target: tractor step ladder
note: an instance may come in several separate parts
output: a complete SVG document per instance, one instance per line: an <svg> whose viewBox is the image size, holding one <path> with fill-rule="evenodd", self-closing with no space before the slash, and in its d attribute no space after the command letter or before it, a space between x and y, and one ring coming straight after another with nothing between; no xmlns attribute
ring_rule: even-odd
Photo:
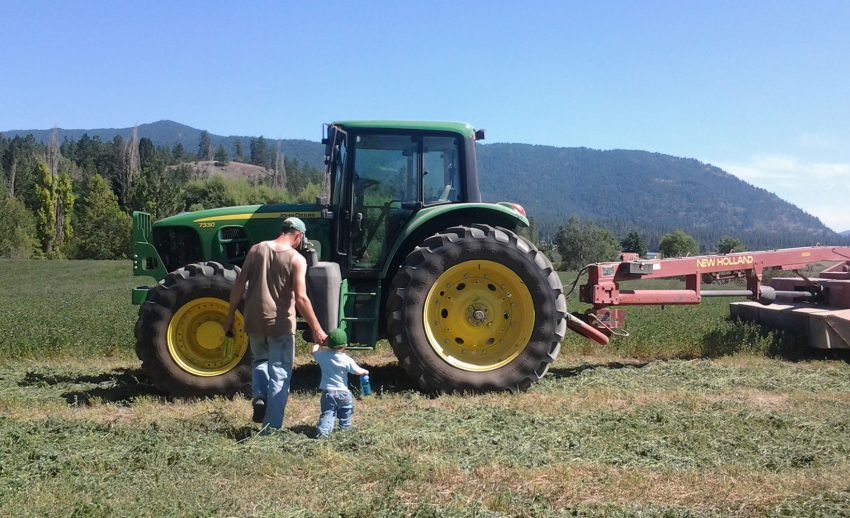
<svg viewBox="0 0 850 518"><path fill-rule="evenodd" d="M367 291L350 291L348 279L344 279L341 286L340 297L340 305L339 326L351 339L353 327L358 323L371 323L369 334L366 342L349 343L348 350L374 350L377 340L380 304L381 282L376 280L376 287ZM370 300L364 309L357 312L357 298ZM351 309L347 309L350 304Z"/></svg>

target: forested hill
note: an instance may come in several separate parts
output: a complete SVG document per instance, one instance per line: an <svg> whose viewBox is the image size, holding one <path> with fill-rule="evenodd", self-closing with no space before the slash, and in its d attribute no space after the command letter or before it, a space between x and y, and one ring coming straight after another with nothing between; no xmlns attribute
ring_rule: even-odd
<svg viewBox="0 0 850 518"><path fill-rule="evenodd" d="M848 240L826 227L816 218L769 192L746 183L716 167L695 160L642 151L613 150L606 151L521 144L484 144L478 146L480 188L486 201L515 201L524 205L544 238L549 236L572 215L591 220L614 231L620 237L633 230L639 232L653 249L662 234L681 229L696 237L705 250L712 250L721 237L728 235L739 239L750 249L842 243ZM198 148L203 131L170 120L138 125L138 138L149 138L155 145L169 148L179 144L193 155ZM321 143L305 140L265 140L273 150L279 143L287 158L319 168L323 168ZM85 134L107 142L119 135L126 139L132 129L58 130L59 140L78 140ZM258 137L222 136L207 133L214 148L223 147L233 158L237 141L246 152ZM16 130L1 133L7 138L32 134L36 140L47 143L51 130Z"/></svg>
<svg viewBox="0 0 850 518"><path fill-rule="evenodd" d="M612 229L619 237L634 229L645 236L651 248L661 235L680 228L692 235L704 246L713 246L725 235L739 238L749 249L841 243L843 239L816 218L765 190L753 186L718 168L695 160L642 151L613 150L609 151L519 144L486 144L478 147L480 170L479 180L482 191L490 199L516 201L524 205L538 224L544 237L573 214Z"/></svg>

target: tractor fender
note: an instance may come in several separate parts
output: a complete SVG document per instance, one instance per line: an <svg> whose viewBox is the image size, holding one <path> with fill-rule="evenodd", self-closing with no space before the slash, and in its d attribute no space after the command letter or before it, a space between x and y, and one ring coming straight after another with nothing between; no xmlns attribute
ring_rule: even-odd
<svg viewBox="0 0 850 518"><path fill-rule="evenodd" d="M502 227L514 230L520 227L529 227L529 222L525 215L515 208L514 204L507 202L498 203L459 203L439 205L424 208L416 213L396 239L387 257L384 268L380 275L381 279L391 278L409 253L427 238L436 233L451 227L461 225L469 226L475 223L479 223Z"/></svg>

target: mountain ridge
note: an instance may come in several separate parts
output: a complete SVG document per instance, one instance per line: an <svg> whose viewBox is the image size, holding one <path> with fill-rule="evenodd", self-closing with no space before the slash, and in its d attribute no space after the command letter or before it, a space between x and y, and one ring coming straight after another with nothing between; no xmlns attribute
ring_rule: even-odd
<svg viewBox="0 0 850 518"><path fill-rule="evenodd" d="M817 218L766 190L752 185L717 167L693 159L640 150L597 150L585 147L566 147L513 143L487 143L477 145L480 190L487 201L515 201L525 206L543 238L551 238L557 228L573 215L594 221L613 230L621 236L633 230L643 234L652 248L664 233L681 229L696 237L706 250L714 247L721 237L728 235L741 239L748 248L799 246L828 242L845 242L850 233L838 234L827 227ZM180 142L187 153L195 154L202 130L170 120L137 125L138 138L149 138L155 145L171 147ZM288 158L323 169L323 147L320 143L303 139L265 139L272 149L278 145ZM119 136L126 139L133 129L129 128L57 129L60 140L78 140L84 133L107 141ZM213 147L224 146L232 156L235 143L241 139L245 154L249 152L251 136L225 136L209 133ZM5 137L31 134L41 142L48 142L52 130L11 130L0 132Z"/></svg>

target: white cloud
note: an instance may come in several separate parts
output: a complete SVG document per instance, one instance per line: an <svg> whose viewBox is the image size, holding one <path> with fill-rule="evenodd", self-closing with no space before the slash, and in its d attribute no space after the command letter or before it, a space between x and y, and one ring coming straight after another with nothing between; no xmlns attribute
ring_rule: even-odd
<svg viewBox="0 0 850 518"><path fill-rule="evenodd" d="M798 147L820 151L844 151L850 147L847 142L834 136L826 135L819 133L811 133L807 132L797 136L794 142Z"/></svg>
<svg viewBox="0 0 850 518"><path fill-rule="evenodd" d="M741 163L715 163L719 167L752 184L772 192L821 219L826 225L834 230L841 231L850 229L850 163L824 162L806 161L794 156L781 154L758 154L752 156L749 160Z"/></svg>

